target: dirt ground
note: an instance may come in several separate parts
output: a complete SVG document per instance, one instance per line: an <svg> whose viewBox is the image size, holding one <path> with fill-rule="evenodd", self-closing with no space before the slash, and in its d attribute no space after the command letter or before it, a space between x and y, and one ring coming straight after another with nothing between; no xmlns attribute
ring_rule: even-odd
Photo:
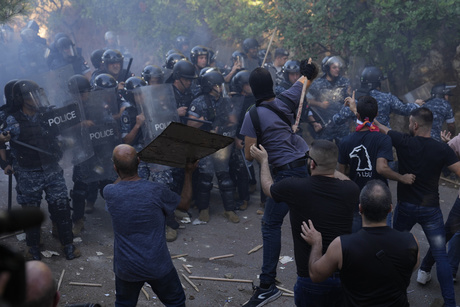
<svg viewBox="0 0 460 307"><path fill-rule="evenodd" d="M209 223L202 225L183 224L184 229L179 229L178 239L168 244L172 256L184 254L188 255L173 260L184 287L187 299L187 306L241 306L252 294L251 283L226 281L192 280L199 290L199 293L183 278L182 274L197 276L252 280L258 285L258 276L262 262L262 249L249 255L248 251L262 243L260 226L261 216L256 214L260 200L258 191L252 195L249 208L245 211L238 212L241 220L239 224L230 223L223 216L223 207L217 189L213 189L211 204L211 219ZM98 303L104 306L113 306L115 299L115 281L113 271L113 236L110 216L104 209L104 201L99 197L94 214L86 214L85 230L76 244L83 256L72 261L67 261L61 252L59 241L51 236L51 225L49 218L42 226L43 240L44 244L43 249L60 253L60 255L47 258L43 257L43 261L50 266L57 281L65 269L60 289L61 297L60 306L78 303ZM442 306L437 304L441 298L441 292L433 269L433 280L424 287L416 283L416 273L414 273L408 291L409 300L412 306ZM284 263L278 263L278 277L281 287L292 290L296 280L295 261ZM458 193L458 186L440 181L441 205L446 217ZM283 225L281 256L294 257L292 238L288 216ZM20 252L26 251L26 243L15 235L0 239L0 243ZM149 287L144 286L149 299L141 292L137 306L163 306ZM1 193L0 208L7 209L7 192L8 182L6 176L0 176L0 189ZM413 230L421 246L421 256L427 251L428 243L420 227L416 226ZM268 306L294 306L293 296L282 296ZM101 284L96 287L69 285L70 282ZM215 260L208 260L212 257L234 253L233 257ZM71 170L66 170L66 180L71 188ZM390 185L395 203L396 199L395 183L391 181ZM458 300L460 300L460 285L456 283L455 288ZM196 209L191 209L192 221L197 217L198 213ZM187 273L183 265L189 265L192 274ZM378 282L371 275L369 282ZM42 207L46 211L46 205L43 200ZM12 207L18 207L14 199Z"/></svg>

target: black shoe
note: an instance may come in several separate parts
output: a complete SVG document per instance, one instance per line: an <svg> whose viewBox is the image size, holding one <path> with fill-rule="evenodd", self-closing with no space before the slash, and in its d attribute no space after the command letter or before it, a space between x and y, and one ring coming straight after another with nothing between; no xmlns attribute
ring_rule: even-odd
<svg viewBox="0 0 460 307"><path fill-rule="evenodd" d="M41 260L41 255L40 248L37 246L33 246L31 247L30 247L25 257L27 261L28 260Z"/></svg>
<svg viewBox="0 0 460 307"><path fill-rule="evenodd" d="M264 289L255 286L253 287L254 291L253 295L250 300L243 304L242 306L245 307L258 307L263 306L275 300L279 297L281 296L282 292L277 288L275 284L272 284L268 289Z"/></svg>
<svg viewBox="0 0 460 307"><path fill-rule="evenodd" d="M72 260L81 256L81 254L79 250L72 244L67 244L69 245L64 246L64 252L67 260Z"/></svg>

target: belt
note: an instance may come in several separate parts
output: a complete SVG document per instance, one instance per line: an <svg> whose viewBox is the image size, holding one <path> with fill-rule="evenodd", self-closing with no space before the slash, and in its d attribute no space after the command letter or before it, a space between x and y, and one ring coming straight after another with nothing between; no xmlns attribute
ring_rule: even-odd
<svg viewBox="0 0 460 307"><path fill-rule="evenodd" d="M274 167L273 170L274 175L281 171L288 170L300 167L306 165L306 160L305 158L301 158L294 161L278 167Z"/></svg>

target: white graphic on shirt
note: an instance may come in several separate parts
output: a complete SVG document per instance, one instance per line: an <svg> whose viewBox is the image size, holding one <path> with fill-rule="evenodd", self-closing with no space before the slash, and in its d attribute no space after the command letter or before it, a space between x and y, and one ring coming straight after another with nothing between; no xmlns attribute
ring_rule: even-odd
<svg viewBox="0 0 460 307"><path fill-rule="evenodd" d="M365 146L364 145L360 145L360 146L355 147L349 155L350 159L357 158L358 160L358 164L356 170L357 171L372 171L372 166L370 158L367 150Z"/></svg>

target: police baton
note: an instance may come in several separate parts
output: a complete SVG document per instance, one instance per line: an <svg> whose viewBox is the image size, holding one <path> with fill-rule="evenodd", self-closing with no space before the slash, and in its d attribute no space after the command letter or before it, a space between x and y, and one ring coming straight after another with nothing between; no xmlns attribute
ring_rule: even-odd
<svg viewBox="0 0 460 307"><path fill-rule="evenodd" d="M11 211L12 205L12 172L10 169L8 172L8 211Z"/></svg>
<svg viewBox="0 0 460 307"><path fill-rule="evenodd" d="M126 74L123 80L126 81L128 78L130 70L131 65L132 65L133 60L132 56L129 61L127 69Z"/></svg>

